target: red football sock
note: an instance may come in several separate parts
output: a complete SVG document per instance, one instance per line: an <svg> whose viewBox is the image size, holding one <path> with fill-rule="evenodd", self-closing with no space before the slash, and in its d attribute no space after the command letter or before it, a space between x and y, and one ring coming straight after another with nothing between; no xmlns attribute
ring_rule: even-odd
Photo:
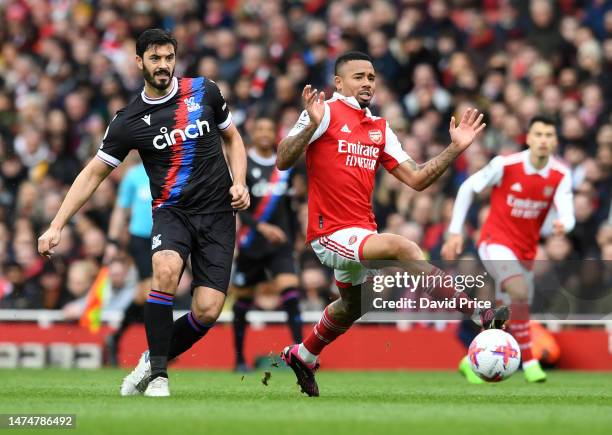
<svg viewBox="0 0 612 435"><path fill-rule="evenodd" d="M349 329L352 323L347 325L342 325L331 319L328 313L328 309L326 307L320 320L314 327L313 330L306 338L303 342L304 347L311 353L315 355L319 355L322 349Z"/></svg>
<svg viewBox="0 0 612 435"><path fill-rule="evenodd" d="M522 359L524 363L534 359L531 346L530 317L529 308L529 304L525 302L516 302L511 304L511 319L509 325L510 332L516 340L521 351Z"/></svg>
<svg viewBox="0 0 612 435"><path fill-rule="evenodd" d="M436 300L453 299L453 298L457 300L457 310L470 316L474 314L474 308L467 303L472 301L465 292L458 292L452 287L448 287L444 286L445 279L446 275L443 271L436 267L433 267L426 280L432 284L432 285L422 290ZM463 304L460 302L464 301Z"/></svg>

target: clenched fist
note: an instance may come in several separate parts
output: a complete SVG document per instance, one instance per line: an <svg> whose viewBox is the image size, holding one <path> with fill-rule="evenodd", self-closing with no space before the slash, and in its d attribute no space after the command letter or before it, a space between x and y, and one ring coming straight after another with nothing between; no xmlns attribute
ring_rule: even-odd
<svg viewBox="0 0 612 435"><path fill-rule="evenodd" d="M232 201L231 204L234 209L239 210L244 210L248 208L250 204L250 199L248 189L244 185L236 184L231 187L229 192L232 197Z"/></svg>
<svg viewBox="0 0 612 435"><path fill-rule="evenodd" d="M39 254L49 258L54 254L53 248L57 246L60 242L61 238L61 230L53 227L50 227L47 231L42 234L38 239L38 250Z"/></svg>

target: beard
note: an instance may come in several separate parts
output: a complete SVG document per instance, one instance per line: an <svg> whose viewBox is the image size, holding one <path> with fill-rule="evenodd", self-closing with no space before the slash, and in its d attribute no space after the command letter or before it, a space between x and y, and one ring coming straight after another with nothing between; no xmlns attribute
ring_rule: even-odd
<svg viewBox="0 0 612 435"><path fill-rule="evenodd" d="M143 67L143 76L145 81L150 85L156 89L163 91L167 89L171 85L174 72L174 70L170 71L166 70L158 70L152 74L146 67ZM165 73L168 75L159 75L160 71Z"/></svg>
<svg viewBox="0 0 612 435"><path fill-rule="evenodd" d="M359 99L359 95L356 95L355 97L361 109L363 109L367 108L371 105L373 97L373 93L368 100L364 100L360 98Z"/></svg>

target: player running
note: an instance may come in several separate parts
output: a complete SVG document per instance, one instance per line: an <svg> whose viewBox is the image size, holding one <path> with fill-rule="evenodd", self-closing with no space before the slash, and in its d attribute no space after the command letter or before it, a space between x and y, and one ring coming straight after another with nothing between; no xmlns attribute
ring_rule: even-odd
<svg viewBox="0 0 612 435"><path fill-rule="evenodd" d="M322 263L333 268L340 298L325 308L322 318L303 342L286 347L282 354L283 359L292 368L303 391L310 396L318 396L319 392L314 373L318 366L317 357L325 347L350 328L353 323L361 317L361 285L365 280L367 269L361 262L372 260L400 260L411 273L438 277L444 275L442 271L429 264L417 244L399 235L377 233L371 202L376 170L380 165L405 184L420 191L432 184L461 152L467 148L485 127L477 110L468 109L457 127L453 117L450 122L451 144L436 157L422 165L417 165L404 151L398 139L384 119L372 115L368 108L375 92L375 73L370 56L359 52L348 52L336 60L334 84L337 91L330 100L324 101L325 95L307 85L302 94L305 109L289 135L279 143L277 163L279 170L287 169L295 163L305 150L308 180L308 217L307 240ZM457 303L467 315L479 314L484 327L501 327L507 316L507 309L474 311L468 304ZM465 302L467 295L445 286L422 289L434 298L456 298Z"/></svg>
<svg viewBox="0 0 612 435"><path fill-rule="evenodd" d="M557 145L557 137L554 121L542 116L537 116L530 121L526 141L529 149L512 155L494 157L489 164L466 180L458 191L448 232L448 238L442 248L442 255L445 259L454 260L463 250L462 228L475 193L481 193L486 187L492 187L489 214L481 230L478 246L478 254L490 276L495 280L496 297L506 303L510 302L511 317L509 328L521 348L524 375L528 382L545 382L546 374L532 354L529 324L529 304L533 291L532 261L535 257L541 229L553 204L559 216L553 223L553 233L559 235L565 234L573 229L575 223L570 170L552 155ZM473 373L466 356L460 364L460 370L472 384L483 382Z"/></svg>
<svg viewBox="0 0 612 435"><path fill-rule="evenodd" d="M107 129L100 149L75 180L49 229L38 240L38 251L49 258L60 241L61 230L115 167L119 165L131 149L138 149L149 179L153 200L152 259L153 274L152 287L145 304L144 314L148 346L134 371L125 378L121 388L121 395L132 395L144 391L145 396L169 396L167 362L187 350L209 331L220 314L229 282L235 239L235 211L249 208L249 196L245 184L246 154L240 134L232 122L231 114L216 84L207 78L174 78L176 42L166 31L150 28L140 35L136 44L136 61L143 74L145 84L141 95L117 113ZM193 274L191 311L173 323L172 305L179 279L190 255ZM223 155L221 137L225 143L233 180Z"/></svg>
<svg viewBox="0 0 612 435"><path fill-rule="evenodd" d="M243 225L238 234L239 253L236 262L232 290L236 297L233 308L234 318L233 322L236 354L236 371L242 372L250 370L243 355L245 330L247 325L246 315L253 306L253 299L256 286L273 278L273 288L281 294L281 308L286 312L288 325L295 342L302 342L302 324L299 306L300 291L293 253L294 230L296 226L295 214L292 209L290 192L291 186L292 170L281 171L275 167L276 157L274 149L276 134L276 122L269 118L261 117L255 120L251 135L252 145L248 152L246 181L251 195L251 205L248 211L241 212L240 218Z"/></svg>

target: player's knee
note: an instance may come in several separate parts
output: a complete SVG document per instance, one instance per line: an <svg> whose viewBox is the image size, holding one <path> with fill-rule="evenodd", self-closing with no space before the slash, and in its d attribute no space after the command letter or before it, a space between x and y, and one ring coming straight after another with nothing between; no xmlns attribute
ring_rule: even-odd
<svg viewBox="0 0 612 435"><path fill-rule="evenodd" d="M519 303L528 302L529 298L529 296L528 291L524 290L520 289L522 290L516 290L507 292L510 298L511 302L515 303Z"/></svg>
<svg viewBox="0 0 612 435"><path fill-rule="evenodd" d="M352 298L350 299L343 300L344 311L346 316L346 320L354 321L361 317L361 302L360 298Z"/></svg>
<svg viewBox="0 0 612 435"><path fill-rule="evenodd" d="M402 238L396 245L396 257L400 260L409 261L420 260L424 260L423 254L419 246L414 242L408 239Z"/></svg>
<svg viewBox="0 0 612 435"><path fill-rule="evenodd" d="M222 310L222 305L220 306L209 304L201 304L194 303L192 306L192 313L200 323L205 324L211 324L215 322L218 318Z"/></svg>
<svg viewBox="0 0 612 435"><path fill-rule="evenodd" d="M182 261L180 257L177 253L168 251L162 251L155 254L152 259L153 267L153 274L158 281L163 283L167 281L172 282L178 281L178 279L182 269Z"/></svg>

